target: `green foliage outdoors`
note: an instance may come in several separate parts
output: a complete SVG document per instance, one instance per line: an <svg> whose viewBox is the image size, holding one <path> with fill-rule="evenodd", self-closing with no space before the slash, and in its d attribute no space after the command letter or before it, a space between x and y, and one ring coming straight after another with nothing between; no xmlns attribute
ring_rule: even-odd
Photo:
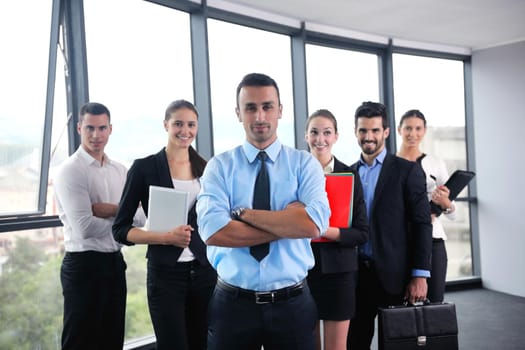
<svg viewBox="0 0 525 350"><path fill-rule="evenodd" d="M60 345L62 326L62 313L63 301L60 280L60 267L63 255L47 255L39 245L26 238L18 238L13 249L9 250L7 262L3 265L0 277L0 349L7 350L60 349ZM128 290L126 320L126 340L148 335L153 333L147 305L145 271L146 271L145 246L124 248L125 258L128 265L127 276Z"/></svg>

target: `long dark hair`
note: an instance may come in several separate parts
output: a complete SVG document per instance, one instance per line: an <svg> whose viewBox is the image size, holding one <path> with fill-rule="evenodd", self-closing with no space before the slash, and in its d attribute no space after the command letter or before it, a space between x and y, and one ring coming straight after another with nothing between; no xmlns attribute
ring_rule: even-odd
<svg viewBox="0 0 525 350"><path fill-rule="evenodd" d="M190 145L188 149L189 155L190 164L191 164L192 175L197 178L201 177L207 162L194 148ZM187 109L193 111L196 115L198 119L199 116L198 111L194 105L190 102L182 99L180 99L170 103L166 109L164 121L168 121L171 117L172 114L181 109Z"/></svg>

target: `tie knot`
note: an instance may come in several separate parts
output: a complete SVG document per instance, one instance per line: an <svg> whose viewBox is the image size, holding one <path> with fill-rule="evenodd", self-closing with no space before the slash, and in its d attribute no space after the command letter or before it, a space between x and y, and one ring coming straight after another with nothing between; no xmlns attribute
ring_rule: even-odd
<svg viewBox="0 0 525 350"><path fill-rule="evenodd" d="M260 151L258 154L257 158L258 158L262 161L264 162L266 160L267 156L266 152L264 151Z"/></svg>

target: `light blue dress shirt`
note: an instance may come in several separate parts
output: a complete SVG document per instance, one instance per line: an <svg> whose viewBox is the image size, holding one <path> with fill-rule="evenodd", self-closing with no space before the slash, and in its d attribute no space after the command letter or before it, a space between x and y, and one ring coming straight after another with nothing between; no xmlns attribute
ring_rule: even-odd
<svg viewBox="0 0 525 350"><path fill-rule="evenodd" d="M370 224L371 212L374 198L374 194L377 183L387 151L385 147L378 155L370 166L360 158L359 174L361 179L364 195L367 213ZM373 257L372 245L370 239L367 242L359 247L359 253L371 258ZM412 269L412 276L417 277L430 277L430 271L424 270Z"/></svg>
<svg viewBox="0 0 525 350"><path fill-rule="evenodd" d="M377 183L387 151L383 149L374 160L372 165L369 165L360 158L359 174L362 184L368 220L370 225L371 212L374 198L374 194ZM359 247L360 253L372 258L372 246L370 240L369 240Z"/></svg>
<svg viewBox="0 0 525 350"><path fill-rule="evenodd" d="M292 285L304 279L308 271L315 264L310 245L310 238L303 239L281 239L271 242L269 254L260 263L251 256L248 247L235 248L212 246L207 247L207 257L222 280L233 285L250 290L265 291L273 290ZM246 141L242 146L215 156L208 162L201 180L201 189L197 203L198 224L201 237L205 241L230 222L230 210L237 207L252 208L254 182L260 167L260 161L256 158L259 150ZM321 165L310 153L282 145L278 140L265 149L268 156L267 165L270 181L271 210L283 210L290 202L299 201L305 205L306 212L322 233L327 230L330 211L326 193L324 175Z"/></svg>

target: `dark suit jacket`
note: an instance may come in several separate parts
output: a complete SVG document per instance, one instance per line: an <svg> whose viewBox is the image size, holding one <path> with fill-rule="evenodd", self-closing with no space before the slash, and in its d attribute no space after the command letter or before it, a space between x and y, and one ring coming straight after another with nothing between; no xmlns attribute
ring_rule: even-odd
<svg viewBox="0 0 525 350"><path fill-rule="evenodd" d="M323 273L335 273L357 271L358 267L358 255L357 246L367 241L368 237L368 223L361 182L358 174L345 164L341 162L334 157L334 173L354 172L354 193L352 217L352 228L340 228L341 236L339 242L312 242L312 248L316 260L314 269L319 269Z"/></svg>
<svg viewBox="0 0 525 350"><path fill-rule="evenodd" d="M164 148L156 154L140 159L135 160L128 172L126 182L112 229L115 240L126 245L134 245L126 239L129 231L133 226L133 216L140 203L147 217L148 215L149 185L152 185L173 188L173 184L169 170L169 166ZM171 265L175 265L183 249L179 247L171 245L148 245L147 257L150 261L162 264ZM206 250L205 245L199 235L198 231L196 210L194 204L188 214L188 224L195 228L191 235L191 239L190 248L198 261L202 264L209 265L206 255Z"/></svg>
<svg viewBox="0 0 525 350"><path fill-rule="evenodd" d="M369 235L372 246L373 257L379 279L386 291L391 294L402 294L410 278L412 269L430 270L432 239L432 229L430 207L426 192L426 182L423 170L416 162L411 162L388 153L384 160L375 190L369 223ZM352 169L358 173L359 162L352 165Z"/></svg>

